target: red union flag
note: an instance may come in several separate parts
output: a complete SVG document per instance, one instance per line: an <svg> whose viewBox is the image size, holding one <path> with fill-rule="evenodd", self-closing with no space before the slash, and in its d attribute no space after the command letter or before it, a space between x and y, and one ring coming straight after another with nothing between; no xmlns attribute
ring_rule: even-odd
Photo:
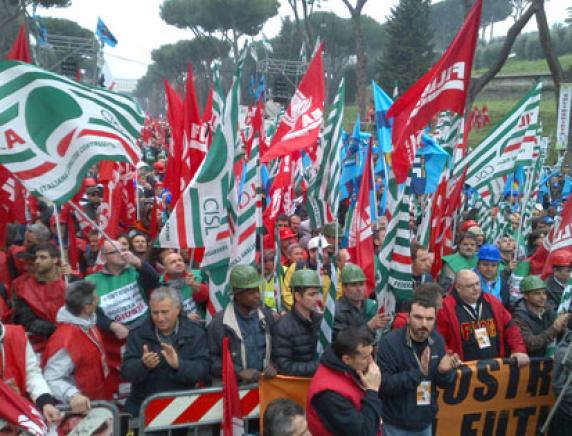
<svg viewBox="0 0 572 436"><path fill-rule="evenodd" d="M566 202L560 216L560 218L551 229L542 246L539 247L530 259L530 274L540 274L545 280L552 272L552 266L551 262L547 260L557 252L567 252L572 254L572 196Z"/></svg>
<svg viewBox="0 0 572 436"><path fill-rule="evenodd" d="M48 429L41 415L28 400L14 392L15 391L0 379L0 403L2 406L0 409L0 418L8 422L8 423L21 429L25 429L27 433L36 436L48 435Z"/></svg>
<svg viewBox="0 0 572 436"><path fill-rule="evenodd" d="M408 89L390 108L387 114L388 118L394 117L394 122L392 134L393 148L392 155L393 169L398 183L403 183L406 179L413 161L424 128L436 113L447 110L463 115L467 91L469 85L482 8L482 0L477 0L468 15L463 25L447 50L433 68Z"/></svg>
<svg viewBox="0 0 572 436"><path fill-rule="evenodd" d="M262 157L261 162L266 163L275 158L290 154L296 151L315 145L323 119L324 103L323 47L323 42L317 50L299 86L291 100L287 110L282 118L268 150Z"/></svg>
<svg viewBox="0 0 572 436"><path fill-rule="evenodd" d="M371 162L372 150L372 140L370 139L363 175L355 212L353 215L350 228L348 248L352 260L363 269L367 281L366 292L368 296L375 289L374 251L370 201L370 195L372 180Z"/></svg>

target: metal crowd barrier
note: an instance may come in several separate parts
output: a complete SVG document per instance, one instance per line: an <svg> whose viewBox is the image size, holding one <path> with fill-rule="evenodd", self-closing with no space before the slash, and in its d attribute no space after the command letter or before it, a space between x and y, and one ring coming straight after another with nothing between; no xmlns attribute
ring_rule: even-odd
<svg viewBox="0 0 572 436"><path fill-rule="evenodd" d="M223 409L222 386L182 391L162 392L150 396L142 403L136 425L141 435L151 431L169 431L181 428L188 428L193 429L196 436L201 428L222 423ZM257 383L247 385L239 386L239 393L241 408L244 416L245 426L245 431L248 432L248 419L259 419L259 392Z"/></svg>
<svg viewBox="0 0 572 436"><path fill-rule="evenodd" d="M120 414L118 409L116 405L111 402L105 401L90 401L91 408L103 408L108 410L112 413L112 417L113 435L121 435L121 423ZM71 412L71 408L67 405L57 405L57 408L62 412L67 413Z"/></svg>

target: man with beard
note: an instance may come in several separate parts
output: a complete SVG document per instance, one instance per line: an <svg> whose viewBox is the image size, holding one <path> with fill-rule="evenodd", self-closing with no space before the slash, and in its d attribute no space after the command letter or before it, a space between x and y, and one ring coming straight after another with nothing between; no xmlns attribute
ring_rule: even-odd
<svg viewBox="0 0 572 436"><path fill-rule="evenodd" d="M44 350L47 340L56 329L56 316L58 311L64 304L64 296L65 284L63 276L60 272L60 254L58 249L50 243L37 244L30 252L34 255L34 272L15 282L14 286L15 304L14 323L22 325L30 335L29 339L36 353L40 353ZM66 266L67 271L70 267Z"/></svg>
<svg viewBox="0 0 572 436"><path fill-rule="evenodd" d="M383 337L379 343L377 355L382 377L382 384L379 392L382 402L383 434L388 436L403 435L432 436L432 425L437 412L436 393L436 386L445 387L454 381L455 369L461 365L459 355L446 353L444 339L435 331L436 311L436 300L427 295L416 293L412 301L409 316L408 325L392 332Z"/></svg>

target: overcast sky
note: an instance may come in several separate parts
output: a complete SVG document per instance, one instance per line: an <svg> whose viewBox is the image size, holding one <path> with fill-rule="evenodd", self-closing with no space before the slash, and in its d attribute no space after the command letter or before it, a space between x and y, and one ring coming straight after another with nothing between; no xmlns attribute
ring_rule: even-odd
<svg viewBox="0 0 572 436"><path fill-rule="evenodd" d="M164 44L174 43L181 39L191 39L193 35L190 30L182 30L166 24L159 16L159 7L163 0L72 0L72 6L62 9L38 9L38 15L65 18L76 22L83 27L95 30L97 17L101 17L119 42L115 48L105 47L105 56L114 78L137 79L145 74L147 66L151 61L151 51ZM383 23L388 15L392 6L398 3L398 0L369 0L364 7L364 13ZM569 2L562 0L553 0L545 4L549 23L562 22L566 16L566 8ZM268 21L265 25L263 31L267 37L272 38L277 34L280 28L280 17L292 14L286 0L280 0L281 4L279 15ZM324 3L323 10L332 11L341 16L349 17L349 12L341 0L330 0ZM495 25L495 34L503 34L511 23L513 19L509 19L504 26L499 24ZM524 31L536 31L536 23L533 17Z"/></svg>

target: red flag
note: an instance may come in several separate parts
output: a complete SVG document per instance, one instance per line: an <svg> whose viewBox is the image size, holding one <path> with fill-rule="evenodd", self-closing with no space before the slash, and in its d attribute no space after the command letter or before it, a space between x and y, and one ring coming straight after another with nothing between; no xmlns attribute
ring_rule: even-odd
<svg viewBox="0 0 572 436"><path fill-rule="evenodd" d="M20 23L19 31L17 37L9 51L6 56L6 60L23 61L21 62L32 63L26 30L24 25Z"/></svg>
<svg viewBox="0 0 572 436"><path fill-rule="evenodd" d="M0 378L0 403L3 407L0 407L0 417L11 425L25 430L35 436L42 436L48 434L48 428L41 415L29 401L19 395L4 382Z"/></svg>
<svg viewBox="0 0 572 436"><path fill-rule="evenodd" d="M261 158L262 163L268 162L275 158L287 155L292 153L315 145L323 119L324 103L323 46L323 42L319 47L296 91L290 102L287 111L282 117L269 149ZM316 156L310 156L314 161Z"/></svg>
<svg viewBox="0 0 572 436"><path fill-rule="evenodd" d="M190 182L205 157L207 150L207 142L208 138L207 127L203 122L201 118L197 101L192 69L192 65L188 63L188 72L186 82L186 95L184 107L183 162L182 171L182 184L185 186Z"/></svg>
<svg viewBox="0 0 572 436"><path fill-rule="evenodd" d="M183 188L181 188L181 168L183 152L183 109L183 103L181 99L167 81L164 81L167 101L167 115L168 121L171 127L171 143L169 147L169 152L168 156L164 182L165 186L172 195L171 204L173 207L175 205Z"/></svg>
<svg viewBox="0 0 572 436"><path fill-rule="evenodd" d="M122 213L123 200L122 195L122 184L120 172L117 166L114 169L112 179L104 185L104 190L99 211L99 223L107 235L114 239L120 234L120 229L119 224Z"/></svg>
<svg viewBox="0 0 572 436"><path fill-rule="evenodd" d="M274 224L279 214L290 212L294 196L292 178L293 172L291 156L288 155L281 159L280 169L271 186L267 205L263 215L264 226L269 232L272 238L274 238Z"/></svg>
<svg viewBox="0 0 572 436"><path fill-rule="evenodd" d="M207 100L202 117L202 121L207 123L211 122L213 115L213 98L214 90L212 86L211 86L208 93Z"/></svg>
<svg viewBox="0 0 572 436"><path fill-rule="evenodd" d="M68 234L68 253L69 263L72 270L75 274L79 274L79 256L77 243L76 236L76 228L75 221L71 212L68 208L66 215L66 219Z"/></svg>
<svg viewBox="0 0 572 436"><path fill-rule="evenodd" d="M432 226L430 241L429 250L433 252L435 257L432 264L431 273L435 280L439 275L442 268L442 257L451 253L453 238L453 215L460 209L462 192L467 170L465 167L465 170L455 183L450 191L450 195L447 195L447 179L443 178L438 187L433 205ZM454 182L448 181L449 185Z"/></svg>
<svg viewBox="0 0 572 436"><path fill-rule="evenodd" d="M467 91L470 81L473 60L477 39L482 7L482 0L477 0L468 15L463 25L447 50L433 68L408 89L390 108L387 114L388 118L395 118L392 133L393 148L392 155L393 168L397 182L401 183L405 182L414 158L417 146L421 144L421 136L425 127L436 113L449 109L463 117Z"/></svg>
<svg viewBox="0 0 572 436"><path fill-rule="evenodd" d="M530 274L541 274L543 280L552 273L552 267L551 262L547 262L548 258L558 251L567 251L572 253L572 197L569 197L565 204L561 213L561 218L559 222L552 227L542 246L537 249L533 256L529 259L530 263Z"/></svg>
<svg viewBox="0 0 572 436"><path fill-rule="evenodd" d="M157 235L159 230L157 218L157 201L155 197L153 195L152 214L150 221L150 224L149 233L152 239L155 239Z"/></svg>
<svg viewBox="0 0 572 436"><path fill-rule="evenodd" d="M223 436L239 436L244 434L244 426L240 404L239 394L234 365L229 348L229 338L224 336L223 342L222 378L223 392L223 413L222 430Z"/></svg>
<svg viewBox="0 0 572 436"><path fill-rule="evenodd" d="M372 153L372 139L370 138L366 160L359 193L350 228L349 237L348 250L353 261L362 268L366 277L366 291L368 297L375 288L374 251L371 216L370 196L372 181L371 159Z"/></svg>

